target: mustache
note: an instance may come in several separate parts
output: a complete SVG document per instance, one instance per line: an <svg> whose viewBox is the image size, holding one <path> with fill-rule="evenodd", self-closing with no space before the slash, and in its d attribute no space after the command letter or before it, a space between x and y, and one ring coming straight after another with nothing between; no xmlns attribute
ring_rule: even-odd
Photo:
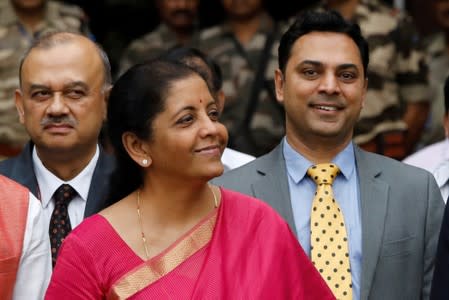
<svg viewBox="0 0 449 300"><path fill-rule="evenodd" d="M40 125L44 127L51 125L58 124L64 124L68 125L72 127L75 127L78 123L76 120L69 116L46 116L41 120Z"/></svg>
<svg viewBox="0 0 449 300"><path fill-rule="evenodd" d="M172 12L171 15L173 17L182 16L186 16L192 18L193 18L195 17L195 13L190 10L183 9L179 9Z"/></svg>

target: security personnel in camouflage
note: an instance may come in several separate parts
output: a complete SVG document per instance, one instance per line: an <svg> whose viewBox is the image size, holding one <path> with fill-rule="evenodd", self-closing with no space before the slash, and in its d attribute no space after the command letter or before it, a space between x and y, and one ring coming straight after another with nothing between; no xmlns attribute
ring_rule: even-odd
<svg viewBox="0 0 449 300"><path fill-rule="evenodd" d="M20 60L22 55L31 44L35 38L49 31L55 30L80 32L90 36L90 32L88 28L84 12L77 6L64 4L54 1L34 1L32 5L22 0L1 0L0 3L0 159L18 154L23 145L28 141L29 137L22 124L20 124L14 100L14 91L19 87L19 78L18 73ZM25 19L20 17L22 13L28 16L35 14L31 23L24 22ZM42 16L36 20L36 16Z"/></svg>
<svg viewBox="0 0 449 300"><path fill-rule="evenodd" d="M377 0L328 0L321 3L321 8L336 9L346 18L358 23L370 47L370 67L368 71L368 90L364 106L361 112L360 120L356 126L354 134L354 141L366 149L400 159L412 151L421 134L428 114L430 98L428 84L428 71L425 50L409 17L397 12Z"/></svg>
<svg viewBox="0 0 449 300"><path fill-rule="evenodd" d="M167 50L181 45L178 41L174 32L165 24L161 23L156 29L137 39L131 42L125 51L120 62L119 72L120 74L124 72L136 63L140 63L163 54ZM195 29L192 39L193 45L198 39L198 31Z"/></svg>
<svg viewBox="0 0 449 300"><path fill-rule="evenodd" d="M431 90L431 98L432 102L430 115L425 130L421 139L421 143L423 146L440 141L449 136L449 132L444 132L443 118L446 114L444 102L444 84L446 79L449 74L449 41L447 37L449 37L449 1L432 1L431 3L433 12L440 31L431 35L426 38L426 47L428 56L429 72L429 83Z"/></svg>
<svg viewBox="0 0 449 300"><path fill-rule="evenodd" d="M427 122L425 130L420 141L422 146L437 142L445 138L445 134L443 124L443 119L445 114L444 101L444 83L446 78L449 74L449 56L447 51L448 47L444 32L438 32L426 39L426 46L428 57L429 71L429 85L431 89L431 95L432 103L428 122Z"/></svg>
<svg viewBox="0 0 449 300"><path fill-rule="evenodd" d="M199 0L179 0L175 1L167 0L156 0L156 4L161 21L156 29L133 41L130 44L125 50L120 61L119 74L121 74L135 64L140 63L160 55L167 50L176 46L180 46L189 44L196 45L198 38L198 27L197 16Z"/></svg>
<svg viewBox="0 0 449 300"><path fill-rule="evenodd" d="M229 146L239 151L257 156L266 153L278 144L284 133L284 117L283 108L277 103L274 91L274 72L277 67L277 50L282 30L266 12L262 5L261 1L240 1L222 0L223 4L228 15L225 23L203 30L200 35L200 49L205 52L218 63L222 71L223 79L223 89L226 99L225 107L220 120L227 128L229 132ZM249 23L256 24L246 41L239 37L239 32L234 25L237 18L241 23L242 31L251 27L242 21L246 17ZM251 5L257 3L258 7L244 7L249 11L243 12L239 19L238 12L243 10L240 6Z"/></svg>

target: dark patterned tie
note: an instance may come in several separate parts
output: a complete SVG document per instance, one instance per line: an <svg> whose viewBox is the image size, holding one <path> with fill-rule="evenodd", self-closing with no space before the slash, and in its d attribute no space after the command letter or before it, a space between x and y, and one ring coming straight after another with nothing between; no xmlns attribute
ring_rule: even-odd
<svg viewBox="0 0 449 300"><path fill-rule="evenodd" d="M68 234L71 230L71 225L69 216L68 211L68 206L70 202L77 194L77 193L70 185L66 184L62 184L54 193L53 198L55 202L55 206L53 212L51 216L49 227L49 234L51 247L52 263L53 267L55 266L56 260L58 253L60 247L64 239Z"/></svg>

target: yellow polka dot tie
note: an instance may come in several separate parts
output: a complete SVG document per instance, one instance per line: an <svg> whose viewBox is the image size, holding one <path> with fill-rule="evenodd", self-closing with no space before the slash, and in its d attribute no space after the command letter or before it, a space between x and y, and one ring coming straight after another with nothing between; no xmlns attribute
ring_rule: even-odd
<svg viewBox="0 0 449 300"><path fill-rule="evenodd" d="M311 260L335 295L337 299L352 299L352 286L350 266L347 236L343 214L338 204L333 197L332 185L333 181L339 172L339 168L333 164L319 164L309 168L307 174L313 179L317 186L316 192L312 203L311 220Z"/></svg>

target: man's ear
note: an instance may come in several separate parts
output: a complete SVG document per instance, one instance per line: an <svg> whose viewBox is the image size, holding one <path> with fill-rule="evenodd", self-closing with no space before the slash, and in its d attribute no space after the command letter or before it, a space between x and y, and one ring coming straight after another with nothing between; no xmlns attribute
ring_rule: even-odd
<svg viewBox="0 0 449 300"><path fill-rule="evenodd" d="M281 70L280 69L276 69L275 71L275 75L274 79L275 83L275 89L277 101L282 104L283 104L284 98L283 92L284 80L284 76Z"/></svg>
<svg viewBox="0 0 449 300"><path fill-rule="evenodd" d="M122 136L122 142L126 151L129 155L136 163L142 167L148 167L152 165L152 161L149 149L147 142L143 141L139 138L133 133L129 132L125 132Z"/></svg>
<svg viewBox="0 0 449 300"><path fill-rule="evenodd" d="M15 103L17 111L19 115L19 119L21 124L24 124L25 120L24 114L23 99L23 95L20 89L16 89L15 92Z"/></svg>

